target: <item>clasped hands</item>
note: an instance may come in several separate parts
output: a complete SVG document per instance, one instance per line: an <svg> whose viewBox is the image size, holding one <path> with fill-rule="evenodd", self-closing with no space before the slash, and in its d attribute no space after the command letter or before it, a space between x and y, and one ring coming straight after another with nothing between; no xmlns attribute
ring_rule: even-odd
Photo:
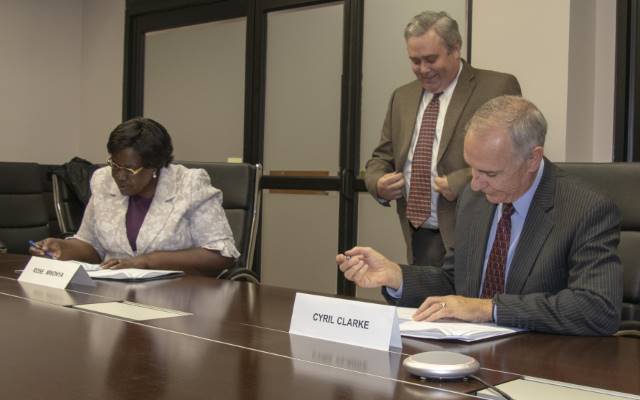
<svg viewBox="0 0 640 400"><path fill-rule="evenodd" d="M378 179L376 186L378 197L387 201L396 200L402 197L405 185L404 173L396 172L387 173ZM458 195L450 188L447 176L439 176L434 178L434 189L447 199L450 201L454 201Z"/></svg>
<svg viewBox="0 0 640 400"><path fill-rule="evenodd" d="M367 247L355 247L342 254L338 254L336 258L339 268L344 274L345 278L354 282L360 287L367 288L374 288L384 286L396 290L402 286L402 271L399 265L389 260L374 249ZM492 320L493 307L490 299L484 299L472 298L455 295L447 295L445 296L430 296L425 299L413 316L414 320L434 321L445 318L474 322L487 322Z"/></svg>

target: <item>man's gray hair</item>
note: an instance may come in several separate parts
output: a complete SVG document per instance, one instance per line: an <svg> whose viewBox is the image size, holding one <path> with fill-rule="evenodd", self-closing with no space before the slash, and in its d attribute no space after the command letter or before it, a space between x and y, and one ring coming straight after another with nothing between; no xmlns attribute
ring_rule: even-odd
<svg viewBox="0 0 640 400"><path fill-rule="evenodd" d="M443 39L446 47L449 52L457 48L458 50L462 45L462 39L458 27L458 23L445 12L425 11L411 18L405 29L404 33L405 41L412 37L417 37L421 36L432 29Z"/></svg>
<svg viewBox="0 0 640 400"><path fill-rule="evenodd" d="M547 129L547 121L538 108L531 102L523 97L507 95L503 95L488 101L479 108L467 124L466 132L488 132L497 128L506 128L510 134L515 154L523 158L528 158L535 146L544 146Z"/></svg>

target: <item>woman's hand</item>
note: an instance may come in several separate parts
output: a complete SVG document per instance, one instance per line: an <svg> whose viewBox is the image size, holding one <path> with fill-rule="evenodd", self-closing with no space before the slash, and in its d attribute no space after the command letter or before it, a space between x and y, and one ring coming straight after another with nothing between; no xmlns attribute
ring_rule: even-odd
<svg viewBox="0 0 640 400"><path fill-rule="evenodd" d="M30 246L29 249L30 254L37 256L46 257L50 257L56 259L62 259L63 255L64 241L63 239L47 238L40 241L36 242L36 246Z"/></svg>
<svg viewBox="0 0 640 400"><path fill-rule="evenodd" d="M104 269L121 269L128 268L149 269L149 263L146 255L141 255L136 257L117 259L110 259L102 263L101 266Z"/></svg>

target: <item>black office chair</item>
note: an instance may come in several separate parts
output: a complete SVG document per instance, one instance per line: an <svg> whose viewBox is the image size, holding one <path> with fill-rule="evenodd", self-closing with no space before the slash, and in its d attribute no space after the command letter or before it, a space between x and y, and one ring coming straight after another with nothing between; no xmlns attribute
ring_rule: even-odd
<svg viewBox="0 0 640 400"><path fill-rule="evenodd" d="M40 240L50 236L49 218L43 192L42 170L38 164L34 163L10 162L0 162L0 238L5 244L9 253L28 254L28 240Z"/></svg>
<svg viewBox="0 0 640 400"><path fill-rule="evenodd" d="M43 189L43 197L45 201L49 223L49 229L51 237L60 237L60 233L53 199L53 192L51 178L52 170L57 167L56 165L44 164L39 164L41 178Z"/></svg>
<svg viewBox="0 0 640 400"><path fill-rule="evenodd" d="M618 250L624 269L624 276L622 322L619 330L627 330L640 329L640 200L640 163L557 163L557 165L572 175L576 176L614 201L622 214L621 231L621 238Z"/></svg>
<svg viewBox="0 0 640 400"><path fill-rule="evenodd" d="M60 166L53 168L51 172L51 180L54 208L59 229L62 237L71 236L77 232L81 224L84 213L84 209L90 198L90 179L94 172L103 165L97 164L93 164L86 160L75 157L68 162Z"/></svg>
<svg viewBox="0 0 640 400"><path fill-rule="evenodd" d="M60 235L66 237L74 235L78 230L82 221L85 206L78 198L60 176L54 173L51 176L53 200L57 223L59 227Z"/></svg>
<svg viewBox="0 0 640 400"><path fill-rule="evenodd" d="M261 164L208 162L176 161L189 168L202 168L209 174L213 186L221 190L223 194L223 207L235 239L236 246L241 253L241 257L233 268L224 271L218 278L259 283L259 279L253 268L253 262L258 226L258 218L261 201L260 183L262 175L262 168Z"/></svg>

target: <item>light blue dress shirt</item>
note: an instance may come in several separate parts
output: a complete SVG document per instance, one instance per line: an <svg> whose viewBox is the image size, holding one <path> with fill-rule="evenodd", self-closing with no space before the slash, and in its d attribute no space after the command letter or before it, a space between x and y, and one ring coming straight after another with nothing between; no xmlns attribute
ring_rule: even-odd
<svg viewBox="0 0 640 400"><path fill-rule="evenodd" d="M514 207L514 212L511 216L511 226L510 243L507 258L507 263L505 267L505 283L507 282L512 260L521 235L524 223L534 195L541 179L544 166L544 160L542 160L533 183L531 186L522 196L512 203ZM484 282L488 261L495 238L498 224L502 214L502 202L495 210L490 232L485 253L482 278L480 288L481 293L484 286Z"/></svg>

